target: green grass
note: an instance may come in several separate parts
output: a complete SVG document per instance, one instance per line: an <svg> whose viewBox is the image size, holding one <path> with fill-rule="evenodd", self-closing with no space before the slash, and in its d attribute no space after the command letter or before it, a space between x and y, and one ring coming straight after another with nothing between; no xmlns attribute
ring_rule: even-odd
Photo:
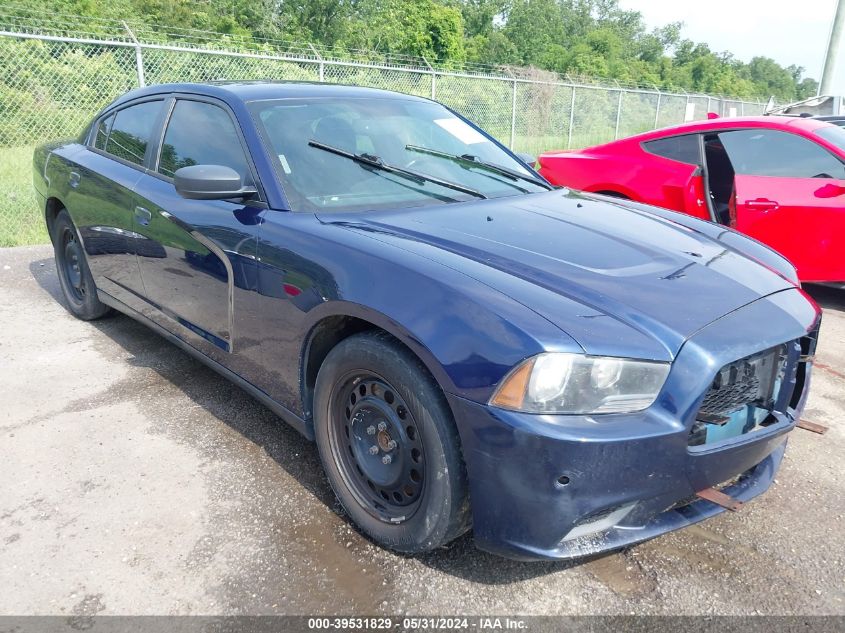
<svg viewBox="0 0 845 633"><path fill-rule="evenodd" d="M0 148L0 247L45 243L49 241L41 211L38 207L32 183L32 145L23 147Z"/></svg>

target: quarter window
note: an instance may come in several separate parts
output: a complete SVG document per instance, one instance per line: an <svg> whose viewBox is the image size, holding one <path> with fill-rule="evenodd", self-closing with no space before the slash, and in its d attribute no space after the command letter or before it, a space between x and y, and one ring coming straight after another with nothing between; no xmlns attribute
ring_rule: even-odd
<svg viewBox="0 0 845 633"><path fill-rule="evenodd" d="M150 101L125 108L117 112L105 145L105 151L114 156L138 165L143 165L145 153L162 106L163 101Z"/></svg>
<svg viewBox="0 0 845 633"><path fill-rule="evenodd" d="M799 178L845 178L845 165L824 148L801 136L776 130L760 129L731 131L718 134L736 173L745 175Z"/></svg>
<svg viewBox="0 0 845 633"><path fill-rule="evenodd" d="M101 150L105 150L109 133L115 117L112 115L101 120L97 126L97 129L94 141L94 147Z"/></svg>
<svg viewBox="0 0 845 633"><path fill-rule="evenodd" d="M158 172L171 178L179 168L194 165L220 165L229 167L237 171L248 185L251 181L245 155L234 124L228 113L220 107L209 103L186 100L178 100L175 106L164 137L159 164Z"/></svg>
<svg viewBox="0 0 845 633"><path fill-rule="evenodd" d="M841 150L845 151L845 121L837 122L837 125L833 125L817 129L815 134L833 144Z"/></svg>
<svg viewBox="0 0 845 633"><path fill-rule="evenodd" d="M697 135L683 135L644 142L643 147L648 152L668 159L693 165L700 165L700 159L699 144Z"/></svg>

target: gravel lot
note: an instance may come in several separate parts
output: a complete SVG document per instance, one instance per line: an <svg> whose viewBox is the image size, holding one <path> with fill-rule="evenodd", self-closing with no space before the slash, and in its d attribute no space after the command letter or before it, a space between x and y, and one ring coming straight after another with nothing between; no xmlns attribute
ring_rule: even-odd
<svg viewBox="0 0 845 633"><path fill-rule="evenodd" d="M129 318L119 316L91 324L77 321L63 308L50 247L0 249L0 581L0 614L417 614L845 614L845 291L811 287L810 291L826 310L813 388L805 418L831 427L825 436L794 430L785 462L772 489L736 514L723 514L710 521L619 553L576 563L516 563L477 551L468 535L445 550L417 558L399 556L372 545L347 523L322 475L316 449L249 396Z"/></svg>

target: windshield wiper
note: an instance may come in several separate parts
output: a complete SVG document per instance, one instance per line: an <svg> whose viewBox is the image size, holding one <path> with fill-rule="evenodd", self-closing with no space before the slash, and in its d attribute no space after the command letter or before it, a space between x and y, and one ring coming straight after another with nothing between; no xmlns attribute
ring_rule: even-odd
<svg viewBox="0 0 845 633"><path fill-rule="evenodd" d="M459 155L414 145L406 145L405 150L433 155L469 165L475 166L501 175L514 180L521 180L529 182L549 190L554 189L551 185L530 175L524 174L514 170L485 161L474 155L468 154Z"/></svg>
<svg viewBox="0 0 845 633"><path fill-rule="evenodd" d="M313 140L309 140L308 145L349 159L374 169L392 173L420 184L428 182L482 199L487 199L486 195L475 189L445 180L419 172L409 170L386 163L380 157L365 153L357 154Z"/></svg>

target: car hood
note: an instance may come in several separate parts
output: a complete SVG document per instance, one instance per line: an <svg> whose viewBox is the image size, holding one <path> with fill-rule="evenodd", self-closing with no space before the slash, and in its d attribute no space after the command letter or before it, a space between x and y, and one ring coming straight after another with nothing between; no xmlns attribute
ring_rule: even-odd
<svg viewBox="0 0 845 633"><path fill-rule="evenodd" d="M688 337L722 316L760 298L795 286L781 275L738 252L736 245L729 245L677 222L617 203L600 200L566 189L552 192L435 207L422 210L348 216L322 215L323 222L339 222L354 230L378 233L379 237L459 270L526 305L574 338L587 353L670 360Z"/></svg>

